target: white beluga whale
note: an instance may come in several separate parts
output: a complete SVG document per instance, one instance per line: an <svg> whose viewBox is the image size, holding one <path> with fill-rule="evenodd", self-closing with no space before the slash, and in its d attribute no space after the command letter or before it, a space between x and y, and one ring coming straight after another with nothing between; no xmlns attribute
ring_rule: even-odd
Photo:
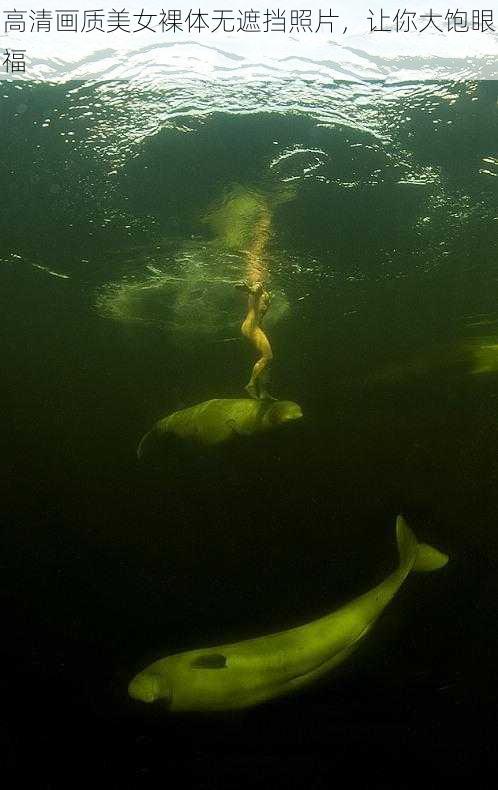
<svg viewBox="0 0 498 790"><path fill-rule="evenodd" d="M291 401L264 399L240 398L236 399L212 399L175 412L159 420L141 440L137 450L138 459L145 459L162 444L167 445L168 440L176 440L201 447L213 446L227 443L242 435L246 437L271 431L286 423L301 419L303 415L301 408L298 404Z"/></svg>
<svg viewBox="0 0 498 790"><path fill-rule="evenodd" d="M194 650L172 655L157 661L135 676L129 685L129 693L132 698L146 702L163 701L171 711L218 711L249 707L286 694L311 683L348 658L372 627L411 571L432 571L442 567L448 562L448 556L427 544L419 543L401 515L397 517L396 528L399 558L398 567L382 583L330 614L304 625L277 633L232 644Z"/></svg>

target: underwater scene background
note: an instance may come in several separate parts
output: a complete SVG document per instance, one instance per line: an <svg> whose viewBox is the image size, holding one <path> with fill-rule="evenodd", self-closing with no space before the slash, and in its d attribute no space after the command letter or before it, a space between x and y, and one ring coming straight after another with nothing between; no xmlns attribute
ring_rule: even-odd
<svg viewBox="0 0 498 790"><path fill-rule="evenodd" d="M54 84L3 81L0 87L0 275L3 421L1 562L2 566L2 764L22 774L29 770L39 788L78 786L96 780L112 786L158 787L175 780L196 788L251 786L275 781L328 788L345 772L370 786L401 786L495 770L498 462L497 83L329 84L302 81L272 86L253 83L238 92L131 85L123 82ZM382 580L397 563L393 523L402 512L419 538L448 552L451 562L437 574L411 576L355 654L326 678L297 694L247 711L215 716L176 716L129 699L126 688L133 674L162 655L285 629L323 615ZM265 324L275 352L271 393L300 403L305 418L283 430L212 452L170 454L159 464L138 464L135 450L142 435L163 415L213 397L241 397L253 356L239 331L246 303L233 285L244 277L242 250L251 232L251 207L263 199L272 207L267 263L273 299Z"/></svg>

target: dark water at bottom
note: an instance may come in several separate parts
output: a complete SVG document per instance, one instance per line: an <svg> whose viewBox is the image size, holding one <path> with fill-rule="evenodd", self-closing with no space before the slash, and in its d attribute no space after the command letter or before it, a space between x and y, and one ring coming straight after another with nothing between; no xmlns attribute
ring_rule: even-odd
<svg viewBox="0 0 498 790"><path fill-rule="evenodd" d="M494 771L494 671L495 667L496 537L492 524L497 502L492 474L496 436L492 378L473 385L451 375L397 392L362 390L346 382L325 394L311 386L302 408L311 418L287 431L204 458L173 460L162 469L139 468L132 453L143 422L130 399L113 397L118 385L100 380L97 394L88 386L60 400L56 410L41 402L38 429L47 439L34 447L27 430L22 441L23 392L10 403L17 416L16 442L7 436L16 475L4 479L7 518L2 528L4 654L2 676L5 757L20 778L27 770L35 787L87 786L90 781L112 786L154 787L173 782L200 788L265 785L275 781L295 786L328 787L340 777L361 778L365 786L403 786ZM381 580L396 563L394 517L402 510L418 536L448 551L452 562L438 574L412 575L355 656L319 684L300 694L250 711L212 717L170 716L159 707L145 707L127 699L126 687L132 674L162 654L281 629L322 615ZM99 379L97 367L88 372L92 387Z"/></svg>

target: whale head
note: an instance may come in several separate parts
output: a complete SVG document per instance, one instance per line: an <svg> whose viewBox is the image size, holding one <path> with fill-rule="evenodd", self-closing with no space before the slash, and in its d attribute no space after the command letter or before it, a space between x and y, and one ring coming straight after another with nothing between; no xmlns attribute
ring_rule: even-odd
<svg viewBox="0 0 498 790"><path fill-rule="evenodd" d="M274 401L268 409L265 415L265 420L268 426L272 427L291 421L303 418L302 408L297 403L290 401Z"/></svg>
<svg viewBox="0 0 498 790"><path fill-rule="evenodd" d="M149 671L145 671L138 674L133 678L128 687L128 693L132 698L143 702L150 703L160 699L167 703L171 702L171 692L168 688L162 675Z"/></svg>

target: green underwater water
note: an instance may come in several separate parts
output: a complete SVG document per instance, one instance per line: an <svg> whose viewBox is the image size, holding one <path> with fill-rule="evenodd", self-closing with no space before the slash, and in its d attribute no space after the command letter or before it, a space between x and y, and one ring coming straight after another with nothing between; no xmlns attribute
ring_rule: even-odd
<svg viewBox="0 0 498 790"><path fill-rule="evenodd" d="M127 114L119 83L105 102L98 87L4 83L0 92L0 293L2 324L3 467L2 474L3 744L6 762L21 771L28 748L42 787L68 786L87 774L134 786L160 786L170 766L181 767L186 787L248 786L276 779L326 788L339 767L367 775L371 786L400 785L400 776L452 777L494 767L498 477L498 309L497 92L494 83L409 87L377 107L374 122L318 120L310 113L210 114L175 117L141 138L139 88L128 124L114 122ZM419 537L450 554L449 566L436 574L411 576L355 656L328 677L297 695L237 716L176 718L128 699L127 685L134 674L160 656L285 629L325 614L382 580L396 565L394 525L397 513L403 513ZM305 419L280 431L210 453L172 452L159 466L138 464L134 453L141 436L166 413L215 397L241 397L254 356L237 333L245 305L232 285L243 274L242 257L216 240L205 216L238 189L288 197L274 201L268 263L275 300L267 322L274 350L273 393L301 404Z"/></svg>

